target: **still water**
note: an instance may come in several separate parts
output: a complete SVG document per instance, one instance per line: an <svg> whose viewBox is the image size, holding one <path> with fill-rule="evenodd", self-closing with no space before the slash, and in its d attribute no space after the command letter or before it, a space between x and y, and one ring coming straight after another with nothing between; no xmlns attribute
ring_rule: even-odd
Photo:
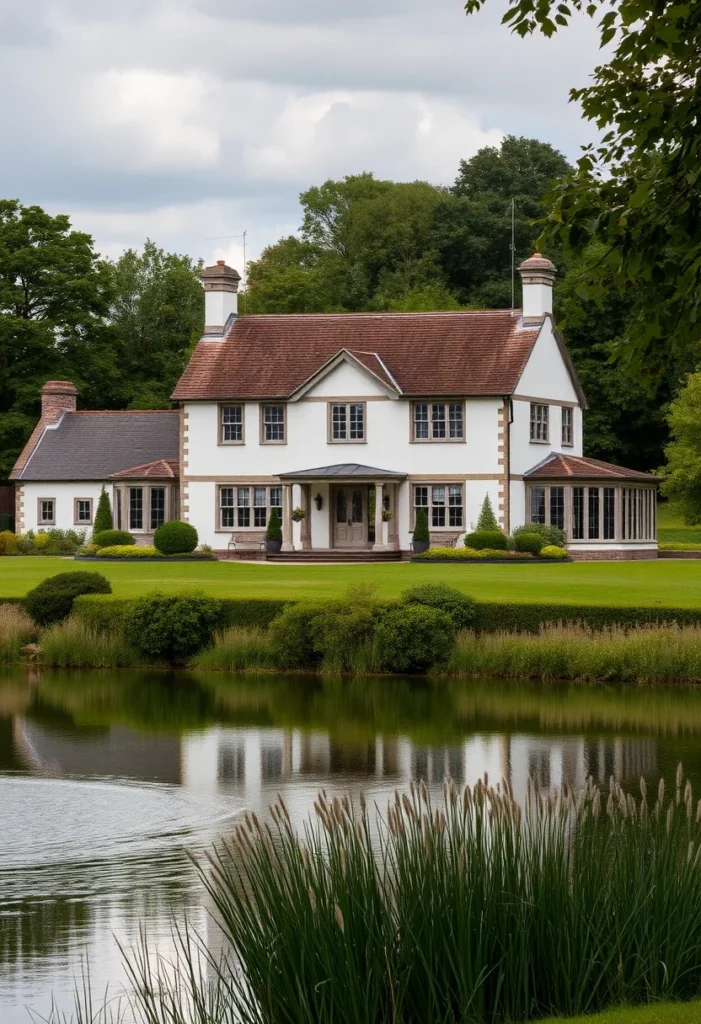
<svg viewBox="0 0 701 1024"><path fill-rule="evenodd" d="M303 820L320 786L333 793L364 791L382 806L394 790L422 776L439 797L446 772L460 783L473 782L487 771L494 781L506 775L522 797L530 773L545 787L567 781L578 786L591 774L604 784L612 774L625 786L672 776L680 758L698 791L701 784L701 689L560 687L494 682L342 681L264 676L62 673L27 671L0 674L0 1022L27 1024L29 1008L46 1015L53 995L61 1008L71 1009L73 982L87 959L94 991L118 990L124 978L117 940L127 947L137 941L140 922L163 953L170 951L170 921L187 916L215 950L219 941L188 853L198 854L229 833L244 807L261 812L282 792L295 820Z"/></svg>

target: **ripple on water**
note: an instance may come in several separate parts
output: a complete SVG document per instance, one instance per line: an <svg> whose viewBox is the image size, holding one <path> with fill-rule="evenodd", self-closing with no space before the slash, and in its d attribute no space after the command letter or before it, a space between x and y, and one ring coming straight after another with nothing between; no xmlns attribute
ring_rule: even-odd
<svg viewBox="0 0 701 1024"><path fill-rule="evenodd" d="M129 858L147 859L161 851L207 844L214 827L237 815L241 809L225 799L192 794L172 786L63 779L32 779L0 776L0 871L36 868Z"/></svg>

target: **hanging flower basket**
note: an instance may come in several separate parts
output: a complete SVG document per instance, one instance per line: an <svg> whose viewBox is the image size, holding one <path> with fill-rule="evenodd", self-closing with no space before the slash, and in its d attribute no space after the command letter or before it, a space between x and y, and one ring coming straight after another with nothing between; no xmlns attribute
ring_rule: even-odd
<svg viewBox="0 0 701 1024"><path fill-rule="evenodd" d="M392 510L388 509L382 509L382 522L390 522L394 517Z"/></svg>
<svg viewBox="0 0 701 1024"><path fill-rule="evenodd" d="M293 509L291 513L291 517L294 522L302 522L306 518L307 514L306 510L300 507L298 507Z"/></svg>

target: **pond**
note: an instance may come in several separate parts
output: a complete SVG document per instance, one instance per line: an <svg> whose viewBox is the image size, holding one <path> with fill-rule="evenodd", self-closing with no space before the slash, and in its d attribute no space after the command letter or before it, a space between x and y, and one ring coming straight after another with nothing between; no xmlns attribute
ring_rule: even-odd
<svg viewBox="0 0 701 1024"><path fill-rule="evenodd" d="M623 786L672 777L679 759L698 790L701 779L701 689L561 687L491 681L324 680L298 677L135 673L56 673L21 670L0 674L0 1020L5 1024L29 1021L27 1007L46 1015L53 995L61 1009L71 1009L73 984L87 958L94 992L119 989L124 977L116 939L128 946L137 941L141 922L162 951L170 950L170 919L188 917L215 951L220 943L188 852L200 853L228 834L244 807L261 812L282 792L294 819L301 822L321 786L334 793L363 791L383 806L393 791L422 776L439 799L446 772L463 785L488 773L493 781L506 775L521 798L530 773L545 787L565 781L580 786L590 774L604 785L612 774Z"/></svg>

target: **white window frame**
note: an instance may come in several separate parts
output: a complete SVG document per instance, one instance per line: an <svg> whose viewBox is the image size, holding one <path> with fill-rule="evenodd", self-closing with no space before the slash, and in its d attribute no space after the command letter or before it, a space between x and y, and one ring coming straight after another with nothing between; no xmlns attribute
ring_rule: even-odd
<svg viewBox="0 0 701 1024"><path fill-rule="evenodd" d="M148 488L148 516L149 530L146 532L155 532L160 522L154 527L153 510L153 496L154 492L163 491L163 523L168 522L168 488L164 485L159 485L155 484Z"/></svg>
<svg viewBox="0 0 701 1024"><path fill-rule="evenodd" d="M426 509L428 517L429 531L465 531L465 485L459 481L451 481L438 483L429 481L424 482L416 481L412 487L411 529L415 528L416 514L416 509L422 507ZM460 523L451 523L451 510L460 509ZM417 502L417 491L426 492L426 502ZM445 519L443 524L435 522L441 518Z"/></svg>
<svg viewBox="0 0 701 1024"><path fill-rule="evenodd" d="M349 402L336 401L328 403L328 444L354 444L367 442L367 403L363 401L353 401ZM350 436L353 430L353 419L354 411L360 409L362 433L354 438ZM344 427L346 437L334 437L337 424ZM343 420L341 425L340 417L336 416L336 410L343 410ZM357 434L357 412L355 412L356 420L355 428Z"/></svg>
<svg viewBox="0 0 701 1024"><path fill-rule="evenodd" d="M92 525L93 519L93 498L74 498L74 525L79 526L87 526ZM85 502L88 506L88 518L80 519L80 504Z"/></svg>
<svg viewBox="0 0 701 1024"><path fill-rule="evenodd" d="M465 402L448 400L432 401L415 401L411 403L411 443L465 443ZM426 437L419 436L419 424L426 426ZM441 436L441 424L445 436Z"/></svg>
<svg viewBox="0 0 701 1024"><path fill-rule="evenodd" d="M574 406L562 406L561 418L561 443L563 447L574 447Z"/></svg>
<svg viewBox="0 0 701 1024"><path fill-rule="evenodd" d="M549 444L549 405L541 403L530 403L530 442L540 444Z"/></svg>
<svg viewBox="0 0 701 1024"><path fill-rule="evenodd" d="M286 403L261 403L260 408L260 421L261 427L260 440L261 444L267 444L271 445L287 443L287 408ZM269 438L267 435L269 427L271 429L281 426L282 437L278 438ZM275 420L270 417L269 410L282 410L282 415L281 420Z"/></svg>
<svg viewBox="0 0 701 1024"><path fill-rule="evenodd" d="M240 403L223 403L219 405L218 416L218 440L221 445L245 445L245 405ZM237 423L235 419L225 423L226 414L235 410L240 418ZM226 437L227 429L231 429L231 433L240 434L239 438L233 437Z"/></svg>
<svg viewBox="0 0 701 1024"><path fill-rule="evenodd" d="M37 522L39 528L48 526L52 527L56 527L56 498L50 497L41 497L37 499ZM45 518L43 504L51 505L51 516Z"/></svg>
<svg viewBox="0 0 701 1024"><path fill-rule="evenodd" d="M129 533L143 533L148 532L144 526L146 510L146 505L144 501L144 486L136 484L130 485L126 488L126 506L128 530ZM141 526L136 526L132 525L132 492L141 492Z"/></svg>
<svg viewBox="0 0 701 1024"><path fill-rule="evenodd" d="M283 514L283 484L261 484L254 482L243 482L234 484L217 484L217 515L216 532L265 532L269 523L272 509L277 508L281 525ZM224 516L224 510L231 510L231 516ZM225 518L231 518L231 525L225 525ZM279 503L273 502L273 498L279 498ZM225 496L228 504L222 504Z"/></svg>

